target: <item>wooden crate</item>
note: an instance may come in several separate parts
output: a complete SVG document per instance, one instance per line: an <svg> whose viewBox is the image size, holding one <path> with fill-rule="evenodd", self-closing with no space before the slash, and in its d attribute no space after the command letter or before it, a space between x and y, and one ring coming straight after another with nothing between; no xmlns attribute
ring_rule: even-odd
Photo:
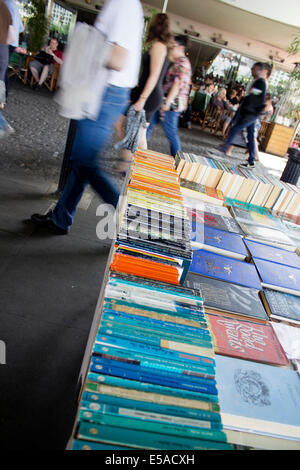
<svg viewBox="0 0 300 470"><path fill-rule="evenodd" d="M294 128L275 123L268 123L267 126L262 144L263 151L272 154L280 156L285 156L292 141L295 132Z"/></svg>

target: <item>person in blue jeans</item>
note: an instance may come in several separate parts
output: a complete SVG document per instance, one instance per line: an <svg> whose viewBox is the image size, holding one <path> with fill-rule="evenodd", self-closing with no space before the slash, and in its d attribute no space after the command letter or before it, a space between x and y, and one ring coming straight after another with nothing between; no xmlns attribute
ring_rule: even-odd
<svg viewBox="0 0 300 470"><path fill-rule="evenodd" d="M256 122L265 107L265 102L267 86L266 80L270 76L271 70L271 66L267 63L256 62L252 67L251 71L254 80L252 82L248 93L243 100L234 119L235 123L231 128L227 139L224 145L222 145L221 149L226 155L230 156L228 152L234 142L235 138L243 129L247 129L247 135L249 155L248 161L240 163L240 166L252 168L255 166L256 146Z"/></svg>
<svg viewBox="0 0 300 470"><path fill-rule="evenodd" d="M104 92L97 120L85 119L77 121L76 133L71 154L72 169L60 198L53 210L44 215L34 213L31 217L32 222L47 228L56 234L66 234L73 222L73 218L78 204L87 185L90 184L105 202L115 207L117 206L120 192L108 173L102 168L101 155L107 147L112 136L115 123L126 108L128 104L130 89L134 87L137 83L141 54L143 26L143 11L139 0L107 0L103 8L96 19L95 26L105 34L108 42L112 43L112 51L107 66L110 70L107 87Z"/></svg>
<svg viewBox="0 0 300 470"><path fill-rule="evenodd" d="M179 35L174 38L174 42L170 51L170 60L173 62L168 71L165 78L164 89L165 98L162 107L154 115L147 130L147 141L150 136L154 127L158 122L162 123L164 132L170 144L170 154L175 157L178 151L182 149L178 132L178 123L181 113L187 109L189 97L191 81L191 64L185 54L189 44L187 36Z"/></svg>

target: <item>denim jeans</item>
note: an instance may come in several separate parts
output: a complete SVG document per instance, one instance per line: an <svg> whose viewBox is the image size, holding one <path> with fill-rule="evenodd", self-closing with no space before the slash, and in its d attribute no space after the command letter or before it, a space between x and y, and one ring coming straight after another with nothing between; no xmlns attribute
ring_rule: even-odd
<svg viewBox="0 0 300 470"><path fill-rule="evenodd" d="M0 130L4 130L7 126L8 128L8 124L6 120L2 114L0 110Z"/></svg>
<svg viewBox="0 0 300 470"><path fill-rule="evenodd" d="M243 129L247 129L248 146L249 152L249 157L248 162L252 164L255 160L255 127L257 116L253 115L242 119L240 115L235 125L231 129L228 136L227 140L223 146L223 150L227 150L233 143L235 138Z"/></svg>
<svg viewBox="0 0 300 470"><path fill-rule="evenodd" d="M116 207L119 199L119 191L109 175L101 168L101 154L107 147L111 139L113 132L115 123L126 107L128 102L129 93L129 89L109 85L104 93L101 108L98 117L95 121L89 119L79 120L77 123L77 128L71 155L72 169L60 198L53 211L52 218L56 225L63 229L68 228L73 222L73 218L78 204L87 185L90 184L93 188L106 203L111 204Z"/></svg>
<svg viewBox="0 0 300 470"><path fill-rule="evenodd" d="M173 111L168 111L164 113L164 118L162 121L160 118L160 111L157 111L154 115L149 126L147 130L147 141L150 136L152 132L153 128L157 123L161 122L163 127L164 132L170 144L170 154L175 157L178 151L181 150L181 146L180 139L178 135L178 123L179 117L181 113Z"/></svg>

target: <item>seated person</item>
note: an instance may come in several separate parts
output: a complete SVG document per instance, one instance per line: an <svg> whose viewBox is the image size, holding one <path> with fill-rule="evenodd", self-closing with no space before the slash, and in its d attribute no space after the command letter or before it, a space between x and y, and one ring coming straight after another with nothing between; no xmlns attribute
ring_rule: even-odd
<svg viewBox="0 0 300 470"><path fill-rule="evenodd" d="M226 99L226 89L221 87L213 97L212 100L212 106L217 107L220 112L226 111L230 109L230 107Z"/></svg>
<svg viewBox="0 0 300 470"><path fill-rule="evenodd" d="M38 87L40 87L49 75L52 75L54 68L54 64L56 63L60 65L63 63L63 56L62 52L58 48L58 41L56 38L52 38L49 45L40 51L32 62L30 62L29 67Z"/></svg>

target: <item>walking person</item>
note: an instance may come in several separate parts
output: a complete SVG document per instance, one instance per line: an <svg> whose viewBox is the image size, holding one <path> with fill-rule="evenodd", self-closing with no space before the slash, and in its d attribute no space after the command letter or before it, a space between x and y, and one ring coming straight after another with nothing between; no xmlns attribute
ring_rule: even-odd
<svg viewBox="0 0 300 470"><path fill-rule="evenodd" d="M187 109L188 105L192 73L190 61L186 56L186 50L188 47L188 37L183 35L179 35L175 37L173 46L170 51L169 59L173 62L168 71L165 80L164 88L165 98L161 109L156 112L147 131L147 140L150 136L153 128L160 120L162 123L163 129L166 136L169 141L170 147L170 154L174 157L181 148L181 144L178 132L178 121L181 114Z"/></svg>
<svg viewBox="0 0 300 470"><path fill-rule="evenodd" d="M11 15L12 20L12 24L14 31L14 36L9 43L9 61L11 55L19 46L19 39L20 33L24 32L24 27L20 13L17 5L15 0L4 0L4 2L9 11ZM6 101L8 96L8 69L6 69L5 79L6 93Z"/></svg>
<svg viewBox="0 0 300 470"><path fill-rule="evenodd" d="M109 72L106 89L104 91L100 110L96 120L84 119L77 121L77 129L71 154L72 168L61 196L54 209L45 215L33 214L31 219L35 224L44 226L56 234L66 234L73 221L74 215L78 204L87 185L90 184L105 202L116 207L119 199L119 191L111 179L110 175L103 170L101 163L101 156L108 145L112 136L115 123L128 104L130 89L134 87L137 82L140 63L143 27L143 13L140 0L107 0L103 8L96 19L95 25L106 37L108 42L112 44L112 49L107 65Z"/></svg>
<svg viewBox="0 0 300 470"><path fill-rule="evenodd" d="M146 126L149 125L154 114L160 107L163 101L164 94L163 87L163 82L169 66L168 49L172 37L170 30L169 17L163 13L159 13L153 19L150 24L146 42L151 45L150 49L143 54L142 61L142 71L138 85L131 93L130 102L136 112L145 111ZM132 153L128 149L123 149L121 153L122 161L118 166L117 171L127 171L129 164L132 159ZM147 149L146 127L140 127L139 147L143 149ZM126 116L124 115L118 121L116 127L116 131L120 140L124 137L123 132Z"/></svg>
<svg viewBox="0 0 300 470"><path fill-rule="evenodd" d="M267 63L256 62L253 66L251 70L253 78L249 92L242 101L236 117L235 124L231 129L225 144L220 148L228 156L235 138L243 129L247 129L247 135L249 154L248 161L241 163L239 166L253 168L255 165L255 153L256 149L255 144L255 124L260 115L264 111L267 86L267 78L270 76L271 66Z"/></svg>
<svg viewBox="0 0 300 470"><path fill-rule="evenodd" d="M9 51L9 47L8 45L14 34L12 23L12 18L10 13L8 9L2 0L0 0L0 108L2 108L6 100L5 77L6 72L8 64ZM0 139L14 131L8 123L0 111Z"/></svg>

